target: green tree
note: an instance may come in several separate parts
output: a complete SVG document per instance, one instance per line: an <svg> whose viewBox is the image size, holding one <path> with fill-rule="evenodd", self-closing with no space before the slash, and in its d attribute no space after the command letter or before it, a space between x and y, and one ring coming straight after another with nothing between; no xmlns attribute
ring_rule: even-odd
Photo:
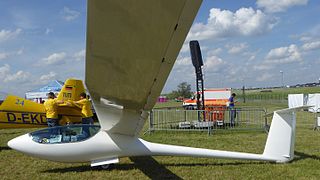
<svg viewBox="0 0 320 180"><path fill-rule="evenodd" d="M181 83L177 86L177 90L175 90L168 94L168 98L170 99L179 98L177 97L190 98L192 96L191 85L186 82L183 82Z"/></svg>

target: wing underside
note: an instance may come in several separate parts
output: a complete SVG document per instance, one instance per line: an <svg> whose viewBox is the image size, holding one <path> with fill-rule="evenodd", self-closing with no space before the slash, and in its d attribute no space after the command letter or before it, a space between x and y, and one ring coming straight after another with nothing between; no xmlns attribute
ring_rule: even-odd
<svg viewBox="0 0 320 180"><path fill-rule="evenodd" d="M152 109L165 83L201 3L201 0L124 0L116 1L112 0L96 1L88 1L88 13L86 59L86 85L94 101L94 103L101 126L106 130L116 133L130 135L136 135L141 129L148 114L147 112Z"/></svg>

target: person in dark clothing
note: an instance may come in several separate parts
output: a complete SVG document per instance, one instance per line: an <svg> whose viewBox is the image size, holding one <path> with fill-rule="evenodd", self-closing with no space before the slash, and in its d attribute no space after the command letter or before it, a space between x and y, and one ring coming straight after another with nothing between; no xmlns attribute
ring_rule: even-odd
<svg viewBox="0 0 320 180"><path fill-rule="evenodd" d="M229 107L228 106L230 113L230 126L233 127L235 126L235 120L236 116L235 103L236 101L235 100L236 94L234 93L232 93L230 98L228 99Z"/></svg>

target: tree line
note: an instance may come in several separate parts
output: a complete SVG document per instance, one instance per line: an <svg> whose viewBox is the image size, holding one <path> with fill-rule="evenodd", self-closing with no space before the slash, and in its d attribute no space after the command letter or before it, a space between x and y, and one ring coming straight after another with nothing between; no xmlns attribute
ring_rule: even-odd
<svg viewBox="0 0 320 180"><path fill-rule="evenodd" d="M168 99L173 99L184 98L188 98L192 97L193 93L191 90L191 85L186 82L183 82L178 85L176 90L174 90L171 92L167 94L164 95L166 95Z"/></svg>

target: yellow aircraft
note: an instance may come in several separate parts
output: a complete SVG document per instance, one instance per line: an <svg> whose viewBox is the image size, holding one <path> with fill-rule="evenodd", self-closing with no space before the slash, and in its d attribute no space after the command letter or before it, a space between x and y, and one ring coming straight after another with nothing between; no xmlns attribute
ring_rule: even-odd
<svg viewBox="0 0 320 180"><path fill-rule="evenodd" d="M9 128L31 128L47 126L45 111L44 105L16 96L12 95L8 95L4 101L0 105L0 129ZM75 101L79 100L80 93L85 92L84 86L82 80L71 79L67 79L59 94L57 98L58 100L69 101ZM66 104L62 104L58 106L59 119L59 125L61 125L81 123L81 110L77 107L71 106Z"/></svg>

